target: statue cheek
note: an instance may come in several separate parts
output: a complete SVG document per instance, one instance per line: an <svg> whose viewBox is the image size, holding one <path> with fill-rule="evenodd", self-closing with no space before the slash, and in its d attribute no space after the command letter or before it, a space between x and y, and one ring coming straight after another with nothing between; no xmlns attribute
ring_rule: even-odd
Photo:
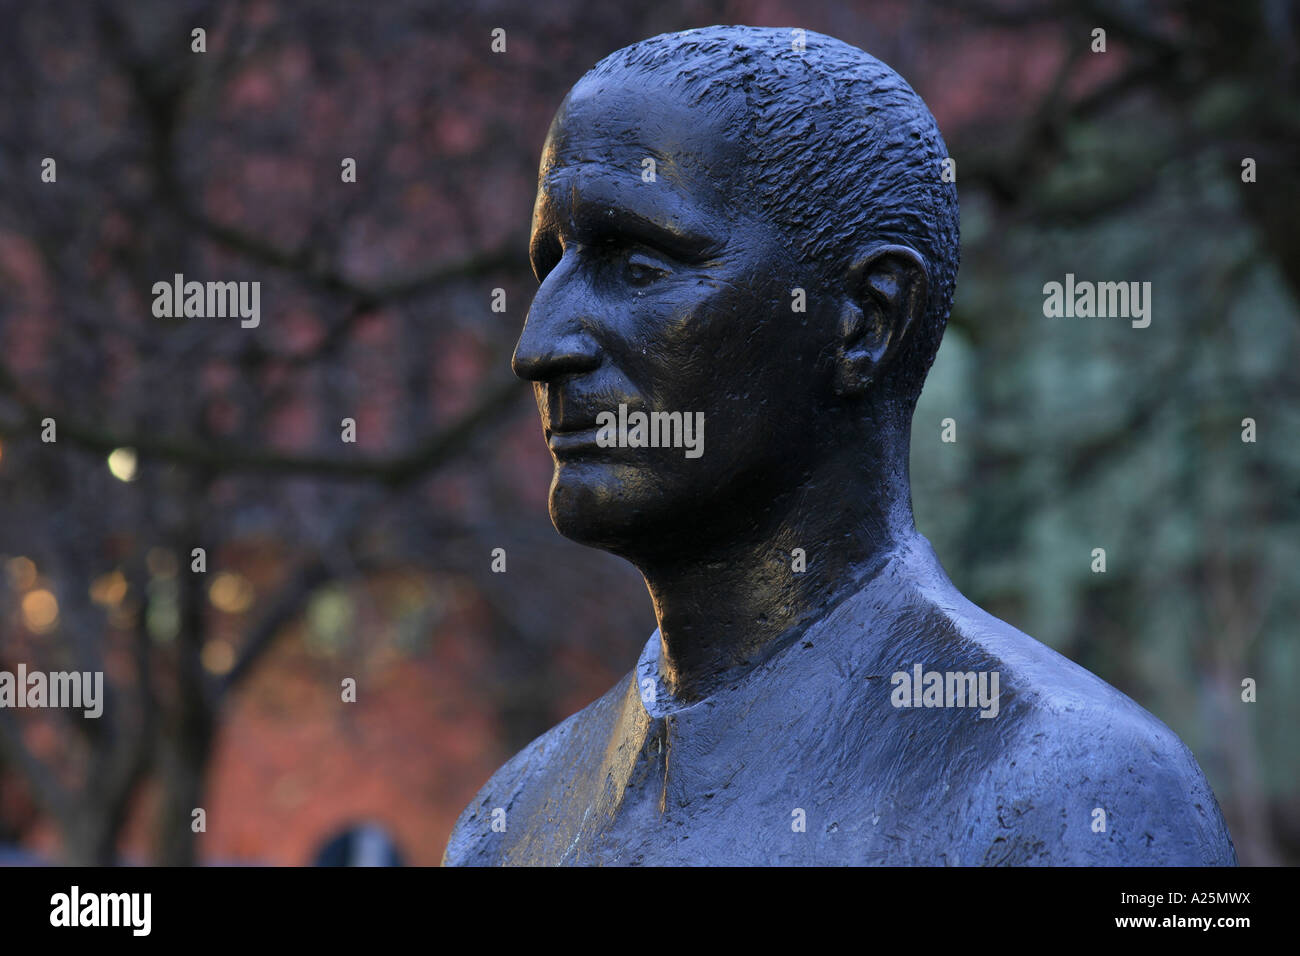
<svg viewBox="0 0 1300 956"><path fill-rule="evenodd" d="M707 329L705 318L707 312L697 298L679 294L674 296L658 295L653 303L647 302L636 311L635 334L630 343L637 358L680 364L686 356L703 345L702 338Z"/></svg>

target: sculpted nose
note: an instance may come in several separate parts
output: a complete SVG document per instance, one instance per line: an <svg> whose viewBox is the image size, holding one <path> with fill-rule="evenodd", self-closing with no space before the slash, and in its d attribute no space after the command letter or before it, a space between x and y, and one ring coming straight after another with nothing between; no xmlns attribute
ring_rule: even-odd
<svg viewBox="0 0 1300 956"><path fill-rule="evenodd" d="M601 358L599 346L580 322L562 315L560 310L550 308L539 294L529 313L512 359L512 369L517 376L528 381L543 382L569 375L592 371L600 365Z"/></svg>
<svg viewBox="0 0 1300 956"><path fill-rule="evenodd" d="M527 322L512 359L512 369L517 376L528 381L547 381L571 374L576 374L593 370L599 366L599 355L594 343L584 333L572 333L556 337L530 336Z"/></svg>

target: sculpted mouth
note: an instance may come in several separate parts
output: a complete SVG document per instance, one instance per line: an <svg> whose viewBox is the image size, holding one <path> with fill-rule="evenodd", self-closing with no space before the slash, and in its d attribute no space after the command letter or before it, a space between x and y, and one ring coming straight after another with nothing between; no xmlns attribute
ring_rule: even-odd
<svg viewBox="0 0 1300 956"><path fill-rule="evenodd" d="M576 403L564 410L565 414L552 416L553 425L544 425L544 435L550 449L557 456L580 451L588 455L598 452L607 453L616 451L614 447L598 444L595 437L610 426L598 424L602 416L613 414L611 410L599 410L605 403L601 402L593 411L591 404L580 408ZM617 402L611 407L622 408L622 402Z"/></svg>
<svg viewBox="0 0 1300 956"><path fill-rule="evenodd" d="M597 444L596 438L599 430L598 426L594 424L590 426L548 430L547 439L548 447L557 458L581 451L587 453L606 450Z"/></svg>
<svg viewBox="0 0 1300 956"><path fill-rule="evenodd" d="M573 423L566 423L553 427L547 427L544 429L546 437L548 440L555 435L570 435L595 430L597 426L594 420L589 422Z"/></svg>

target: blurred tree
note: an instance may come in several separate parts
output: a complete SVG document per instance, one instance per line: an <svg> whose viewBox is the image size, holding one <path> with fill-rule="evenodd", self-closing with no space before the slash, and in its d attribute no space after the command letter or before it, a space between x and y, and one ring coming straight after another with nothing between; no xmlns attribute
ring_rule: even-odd
<svg viewBox="0 0 1300 956"><path fill-rule="evenodd" d="M4 593L8 616L0 663L22 660L109 672L113 693L99 722L0 711L0 755L23 775L59 828L69 861L110 862L132 800L148 777L159 782L156 860L174 864L194 861L191 811L200 805L222 706L321 584L405 561L470 575L487 591L500 587L486 574L490 546L505 545L522 568L545 515L535 509L517 523L483 506L515 477L490 440L504 421L526 419L525 387L510 376L507 363L527 289L526 228L538 143L558 96L544 86L528 99L501 61L575 73L543 55L548 28L518 31L512 62L491 60L488 25L448 35L437 12L415 3L391 5L382 18L344 4L55 4L10 11L14 26L1 40L0 161L8 187L0 203L0 271L3 275L0 435L5 439L3 553L37 570ZM265 324L245 330L233 319L161 320L151 315L153 284L176 276L260 281ZM531 659L536 681L547 679L546 649L568 617L562 595L526 581L495 603L501 639L521 646L502 656L505 675ZM572 571L594 589L610 584L591 612L626 621L616 596L634 583L629 573L579 551ZM512 688L495 695L514 737L553 717L550 698ZM255 588L232 565L241 546L258 539L276 554L277 571ZM35 634L20 603L36 586L57 596L58 619ZM467 494L429 479L459 460L485 485ZM340 442L342 419L356 420L357 444ZM510 309L491 311L492 289L505 289ZM103 460L117 449L131 450L113 474ZM46 155L57 161L55 182L38 177ZM194 548L205 549L206 574L191 571ZM57 442L39 440L45 419L56 421ZM205 53L193 50L191 30L206 29ZM356 162L356 183L341 175L347 158Z"/></svg>
<svg viewBox="0 0 1300 956"><path fill-rule="evenodd" d="M1300 203L1300 83L1296 83L1300 22L1292 5L1264 0L1228 7L1212 3L943 3L943 15L921 25L931 49L1020 50L1005 79L1024 91L1014 111L992 96L947 133L963 201L963 267L953 324L916 419L918 522L947 544L939 548L973 599L1084 664L1161 716L1194 748L1222 801L1243 863L1267 864L1297 858L1296 793L1300 755L1284 728L1300 724L1300 706L1282 689L1300 677L1287 623L1300 611L1300 456L1296 444L1300 242L1292 221ZM1085 280L1151 281L1152 326L1137 330L1121 319L1045 319L1042 286L1070 272ZM938 419L952 415L970 444L959 453L938 441ZM1241 700L1246 677L1273 688L1253 705ZM1109 553L1106 574L1092 573L1090 555L1100 545ZM1270 434L1243 441L1247 417ZM1096 28L1106 30L1106 53L1091 51Z"/></svg>

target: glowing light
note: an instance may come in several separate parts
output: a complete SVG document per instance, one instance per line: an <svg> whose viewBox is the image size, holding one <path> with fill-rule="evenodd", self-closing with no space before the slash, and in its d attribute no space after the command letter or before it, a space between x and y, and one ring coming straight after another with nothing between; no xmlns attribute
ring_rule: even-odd
<svg viewBox="0 0 1300 956"><path fill-rule="evenodd" d="M24 622L29 630L39 634L49 632L57 621L59 612L58 603L53 593L46 589L42 588L27 592L22 599L21 608Z"/></svg>
<svg viewBox="0 0 1300 956"><path fill-rule="evenodd" d="M107 459L109 469L115 478L124 482L130 482L136 478L137 466L137 459L136 452L130 448L117 448L110 453Z"/></svg>
<svg viewBox="0 0 1300 956"><path fill-rule="evenodd" d="M114 607L121 604L127 593L128 585L125 577L120 570L115 570L99 577L92 583L90 590L91 601L108 607Z"/></svg>
<svg viewBox="0 0 1300 956"><path fill-rule="evenodd" d="M236 614L246 611L252 605L255 595L252 585L246 578L236 572L222 572L216 576L209 589L209 598L214 607L225 613Z"/></svg>
<svg viewBox="0 0 1300 956"><path fill-rule="evenodd" d="M37 578L37 568L32 560L24 556L19 556L10 559L5 566L13 587L20 591L27 591L35 585Z"/></svg>
<svg viewBox="0 0 1300 956"><path fill-rule="evenodd" d="M201 662L203 667L212 674L223 675L229 672L233 668L235 661L234 649L229 642L221 639L215 639L207 641L201 650Z"/></svg>

